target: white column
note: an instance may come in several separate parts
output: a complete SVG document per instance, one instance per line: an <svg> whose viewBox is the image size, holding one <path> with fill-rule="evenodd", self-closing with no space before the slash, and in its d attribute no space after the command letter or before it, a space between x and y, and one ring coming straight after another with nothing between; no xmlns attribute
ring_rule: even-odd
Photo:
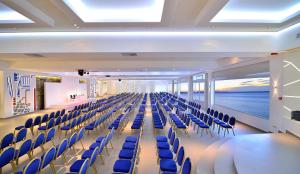
<svg viewBox="0 0 300 174"><path fill-rule="evenodd" d="M206 72L206 76L205 91L205 108L210 107L213 105L214 101L214 83L212 82L213 78L212 76L212 72L208 72L207 74Z"/></svg>
<svg viewBox="0 0 300 174"><path fill-rule="evenodd" d="M187 98L190 102L193 98L193 76L189 76L188 79L188 98Z"/></svg>

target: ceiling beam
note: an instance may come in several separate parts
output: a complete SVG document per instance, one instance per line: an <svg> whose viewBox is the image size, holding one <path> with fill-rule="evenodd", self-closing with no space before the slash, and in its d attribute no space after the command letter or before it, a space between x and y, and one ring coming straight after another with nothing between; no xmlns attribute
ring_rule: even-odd
<svg viewBox="0 0 300 174"><path fill-rule="evenodd" d="M55 22L52 18L36 7L31 3L27 0L21 0L23 1L17 0L3 0L2 2L6 5L20 13L33 21L37 24L41 24L42 25L51 27L55 26Z"/></svg>

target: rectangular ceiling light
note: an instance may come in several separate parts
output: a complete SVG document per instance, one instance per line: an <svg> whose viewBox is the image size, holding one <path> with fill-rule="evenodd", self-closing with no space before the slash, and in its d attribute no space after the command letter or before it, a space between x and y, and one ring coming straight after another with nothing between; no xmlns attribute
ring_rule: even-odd
<svg viewBox="0 0 300 174"><path fill-rule="evenodd" d="M236 0L230 0L217 14L210 22L229 23L282 23L300 14L300 2L293 0Z"/></svg>
<svg viewBox="0 0 300 174"><path fill-rule="evenodd" d="M161 21L165 0L63 0L66 5L84 22L125 22L161 22Z"/></svg>
<svg viewBox="0 0 300 174"><path fill-rule="evenodd" d="M0 23L5 24L9 24L26 23L34 23L33 21L16 11L12 9L0 2Z"/></svg>

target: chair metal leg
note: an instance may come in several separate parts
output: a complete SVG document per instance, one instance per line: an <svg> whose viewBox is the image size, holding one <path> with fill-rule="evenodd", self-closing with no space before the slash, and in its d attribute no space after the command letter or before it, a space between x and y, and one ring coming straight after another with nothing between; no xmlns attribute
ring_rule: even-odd
<svg viewBox="0 0 300 174"><path fill-rule="evenodd" d="M234 137L235 135L235 133L232 127L231 131L232 130Z"/></svg>
<svg viewBox="0 0 300 174"><path fill-rule="evenodd" d="M53 174L57 174L56 173L55 167L52 161L50 164L51 169Z"/></svg>

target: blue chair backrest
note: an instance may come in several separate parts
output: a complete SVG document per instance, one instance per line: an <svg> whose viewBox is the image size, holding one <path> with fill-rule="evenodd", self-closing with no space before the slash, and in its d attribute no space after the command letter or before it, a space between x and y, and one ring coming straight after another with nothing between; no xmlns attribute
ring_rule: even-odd
<svg viewBox="0 0 300 174"><path fill-rule="evenodd" d="M232 126L234 126L236 122L236 118L235 117L231 117L229 120L229 124Z"/></svg>
<svg viewBox="0 0 300 174"><path fill-rule="evenodd" d="M94 163L98 154L99 154L99 149L100 148L96 147L93 152L90 159L90 165L91 167Z"/></svg>
<svg viewBox="0 0 300 174"><path fill-rule="evenodd" d="M65 109L62 109L60 113L60 116L63 116L65 113Z"/></svg>
<svg viewBox="0 0 300 174"><path fill-rule="evenodd" d="M54 118L51 118L48 123L47 125L47 129L49 129L53 127L54 127L55 122Z"/></svg>
<svg viewBox="0 0 300 174"><path fill-rule="evenodd" d="M55 113L53 112L51 112L49 116L49 119L51 119L55 117Z"/></svg>
<svg viewBox="0 0 300 174"><path fill-rule="evenodd" d="M89 161L87 158L83 163L80 169L78 174L86 174L87 172L88 166L89 168Z"/></svg>
<svg viewBox="0 0 300 174"><path fill-rule="evenodd" d="M184 148L185 147L181 146L178 153L177 159L177 163L180 167L182 165L185 153L184 152Z"/></svg>
<svg viewBox="0 0 300 174"><path fill-rule="evenodd" d="M1 168L6 165L10 163L13 159L14 160L15 153L15 149L13 147L9 147L0 154L0 168Z"/></svg>
<svg viewBox="0 0 300 174"><path fill-rule="evenodd" d="M7 147L13 143L14 137L13 133L10 133L6 135L2 138L1 143L1 149L5 148L6 147Z"/></svg>
<svg viewBox="0 0 300 174"><path fill-rule="evenodd" d="M54 160L56 153L56 149L57 148L53 147L49 149L44 155L42 163L41 168L44 168Z"/></svg>
<svg viewBox="0 0 300 174"><path fill-rule="evenodd" d="M68 139L63 139L63 140L60 144L57 151L56 156L57 159L67 148L68 146Z"/></svg>
<svg viewBox="0 0 300 174"><path fill-rule="evenodd" d="M77 141L81 140L84 136L85 130L84 128L81 128L78 134Z"/></svg>
<svg viewBox="0 0 300 174"><path fill-rule="evenodd" d="M37 116L34 120L34 126L41 124L41 116Z"/></svg>
<svg viewBox="0 0 300 174"><path fill-rule="evenodd" d="M25 124L25 128L29 128L33 126L33 120L34 119L30 118L26 120Z"/></svg>
<svg viewBox="0 0 300 174"><path fill-rule="evenodd" d="M176 138L173 145L173 151L176 155L177 154L179 146L179 140L180 139Z"/></svg>
<svg viewBox="0 0 300 174"><path fill-rule="evenodd" d="M57 117L55 121L55 126L59 125L61 122L62 117Z"/></svg>
<svg viewBox="0 0 300 174"><path fill-rule="evenodd" d="M203 123L207 123L208 117L209 116L205 114L204 117L203 121L205 122Z"/></svg>
<svg viewBox="0 0 300 174"><path fill-rule="evenodd" d="M56 132L55 128L51 128L48 132L47 135L46 142L51 141L54 137Z"/></svg>
<svg viewBox="0 0 300 174"><path fill-rule="evenodd" d="M173 129L172 131L172 127L170 127L168 133L168 138L170 139L172 135Z"/></svg>
<svg viewBox="0 0 300 174"><path fill-rule="evenodd" d="M213 118L211 117L209 117L207 124L209 126L211 126L213 122Z"/></svg>
<svg viewBox="0 0 300 174"><path fill-rule="evenodd" d="M186 158L184 162L181 174L190 174L191 172L191 163L190 158Z"/></svg>
<svg viewBox="0 0 300 174"><path fill-rule="evenodd" d="M42 119L42 121L43 123L48 121L48 114L45 114Z"/></svg>
<svg viewBox="0 0 300 174"><path fill-rule="evenodd" d="M26 154L31 150L32 145L32 141L33 140L29 139L25 141L24 141L20 147L19 150L18 157L20 157Z"/></svg>
<svg viewBox="0 0 300 174"><path fill-rule="evenodd" d="M204 118L204 113L201 113L200 115L200 119L203 120Z"/></svg>
<svg viewBox="0 0 300 174"><path fill-rule="evenodd" d="M73 146L75 144L77 140L77 133L76 133L72 134L72 135L69 140L69 147Z"/></svg>
<svg viewBox="0 0 300 174"><path fill-rule="evenodd" d="M221 111L218 116L219 121L220 120L223 120L224 115L223 114Z"/></svg>
<svg viewBox="0 0 300 174"><path fill-rule="evenodd" d="M173 145L175 138L175 132L173 132L171 137L170 140L170 144Z"/></svg>
<svg viewBox="0 0 300 174"><path fill-rule="evenodd" d="M213 115L216 119L217 118L219 113L218 111L215 111Z"/></svg>
<svg viewBox="0 0 300 174"><path fill-rule="evenodd" d="M74 118L71 124L71 128L75 127L77 119L76 121L76 117L75 120Z"/></svg>
<svg viewBox="0 0 300 174"><path fill-rule="evenodd" d="M45 140L45 134L44 133L40 133L37 137L34 143L33 148L36 148L43 144L44 144Z"/></svg>
<svg viewBox="0 0 300 174"><path fill-rule="evenodd" d="M210 112L210 108L207 109L207 114L211 113Z"/></svg>
<svg viewBox="0 0 300 174"><path fill-rule="evenodd" d="M223 122L227 123L229 119L229 115L225 114L223 120Z"/></svg>
<svg viewBox="0 0 300 174"><path fill-rule="evenodd" d="M36 158L32 160L28 163L23 172L23 174L37 174L39 172L40 168L41 162L40 158Z"/></svg>
<svg viewBox="0 0 300 174"><path fill-rule="evenodd" d="M61 123L62 122L63 123L67 121L67 117L69 116L65 115L62 117Z"/></svg>
<svg viewBox="0 0 300 174"><path fill-rule="evenodd" d="M56 118L60 116L60 110L55 113L55 118Z"/></svg>
<svg viewBox="0 0 300 174"><path fill-rule="evenodd" d="M19 142L24 140L25 138L26 140L27 130L28 129L24 128L22 129L17 133L16 140L15 142Z"/></svg>

